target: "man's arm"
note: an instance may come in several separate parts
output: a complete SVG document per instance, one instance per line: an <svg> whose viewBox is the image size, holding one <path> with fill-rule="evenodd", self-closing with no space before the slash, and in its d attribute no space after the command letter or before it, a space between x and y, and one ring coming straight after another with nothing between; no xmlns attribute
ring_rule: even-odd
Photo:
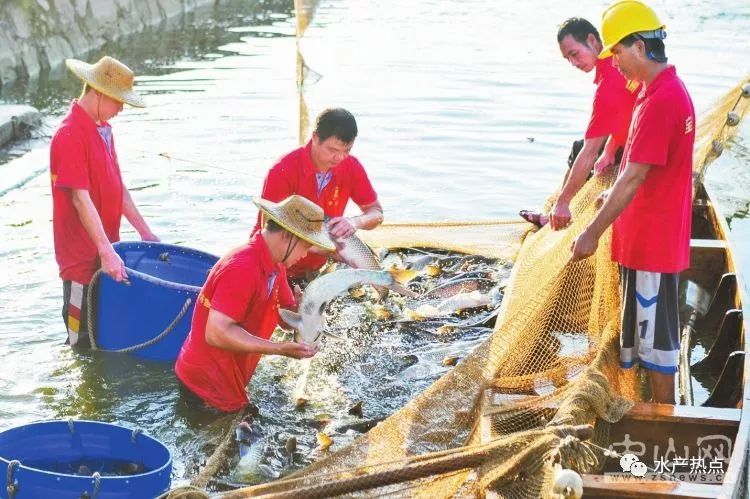
<svg viewBox="0 0 750 499"><path fill-rule="evenodd" d="M257 337L249 333L230 317L212 308L208 315L205 334L206 342L210 345L227 351L243 353L253 353L275 355L281 355L298 359L311 357L317 353L317 347L303 343L285 342L274 342Z"/></svg>
<svg viewBox="0 0 750 499"><path fill-rule="evenodd" d="M572 199L578 192L585 183L597 157L599 151L607 138L607 135L584 140L584 144L575 161L550 214L550 224L553 230L559 230L565 228L570 221L571 215L569 206Z"/></svg>
<svg viewBox="0 0 750 499"><path fill-rule="evenodd" d="M149 226L139 211L134 203L127 187L123 183L123 213L126 218L137 231L143 241L159 241L158 237L154 235Z"/></svg>
<svg viewBox="0 0 750 499"><path fill-rule="evenodd" d="M93 242L96 248L101 261L101 267L104 272L118 282L127 279L124 263L117 253L114 250L105 232L99 215L90 197L88 190L82 189L71 189L72 202L75 208L79 218L88 235Z"/></svg>
<svg viewBox="0 0 750 499"><path fill-rule="evenodd" d="M594 164L595 175L599 175L614 163L616 154L618 147L613 136L609 136L602 153Z"/></svg>
<svg viewBox="0 0 750 499"><path fill-rule="evenodd" d="M625 169L615 183L608 195L597 215L574 241L571 246L571 261L578 261L593 255L597 248L599 239L605 231L614 221L631 201L638 188L646 178L651 166L637 163L628 163Z"/></svg>
<svg viewBox="0 0 750 499"><path fill-rule="evenodd" d="M333 237L348 237L353 234L359 229L367 230L371 230L382 224L384 218L382 205L381 205L378 199L374 202L366 205L358 205L362 211L362 214L354 217L340 217L332 218L328 223L328 227L329 231Z"/></svg>

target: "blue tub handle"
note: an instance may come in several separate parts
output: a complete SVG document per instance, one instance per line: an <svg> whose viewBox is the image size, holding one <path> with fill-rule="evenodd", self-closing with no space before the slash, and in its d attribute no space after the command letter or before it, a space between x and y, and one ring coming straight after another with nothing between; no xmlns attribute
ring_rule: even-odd
<svg viewBox="0 0 750 499"><path fill-rule="evenodd" d="M14 481L13 476L15 468L21 465L20 460L11 460L8 465L6 478L6 482L7 486L6 488L9 499L14 499L15 495L18 491L19 486L17 480Z"/></svg>
<svg viewBox="0 0 750 499"><path fill-rule="evenodd" d="M96 498L98 494L101 482L101 477L99 473L100 472L94 472L92 475L94 487L92 493L91 499L96 499Z"/></svg>
<svg viewBox="0 0 750 499"><path fill-rule="evenodd" d="M135 428L131 434L131 443L134 444L136 443L136 439L139 433L140 434L141 433L141 429L139 428Z"/></svg>

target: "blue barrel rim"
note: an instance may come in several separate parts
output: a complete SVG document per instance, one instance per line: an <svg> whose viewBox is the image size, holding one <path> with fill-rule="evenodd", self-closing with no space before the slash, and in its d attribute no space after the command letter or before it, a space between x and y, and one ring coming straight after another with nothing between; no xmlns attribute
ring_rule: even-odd
<svg viewBox="0 0 750 499"><path fill-rule="evenodd" d="M215 255L189 247L159 242L137 241L120 241L113 244L113 248L117 251L118 247L124 250L133 249L143 249L160 248L180 254L188 256L197 256L201 258L213 262L211 268L219 258ZM144 281L178 291L185 292L197 293L201 290L202 286L195 286L166 280L138 271L126 266L126 270L129 277L135 277ZM105 275L101 277L109 277Z"/></svg>
<svg viewBox="0 0 750 499"><path fill-rule="evenodd" d="M17 431L22 431L36 426L57 425L65 425L66 431L71 421L73 425L81 424L112 428L123 430L132 434L137 429L131 429L118 424L91 420L68 420L57 419L55 420L44 420L21 424L0 431L0 435ZM147 438L166 452L167 461L159 467L144 473L122 476L102 476L98 479L109 481L117 481L150 477L160 475L168 469L171 469L173 463L171 451L160 441L154 437L139 431L136 438ZM52 477L61 476L72 479L78 479L88 481L95 479L90 475L77 475L62 473L48 471L24 465L22 461L14 459L8 459L0 454L0 460L7 468L13 460L20 463L17 467L22 469Z"/></svg>

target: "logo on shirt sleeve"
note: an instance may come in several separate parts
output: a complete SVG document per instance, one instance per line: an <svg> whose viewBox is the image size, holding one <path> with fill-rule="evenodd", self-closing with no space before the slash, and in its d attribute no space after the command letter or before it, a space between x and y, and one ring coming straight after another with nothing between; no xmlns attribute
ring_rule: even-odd
<svg viewBox="0 0 750 499"><path fill-rule="evenodd" d="M693 130L693 120L692 116L688 116L686 120L685 121L685 134L690 134Z"/></svg>
<svg viewBox="0 0 750 499"><path fill-rule="evenodd" d="M627 80L626 83L626 88L629 92L633 93L638 87L640 83L638 81L632 80Z"/></svg>

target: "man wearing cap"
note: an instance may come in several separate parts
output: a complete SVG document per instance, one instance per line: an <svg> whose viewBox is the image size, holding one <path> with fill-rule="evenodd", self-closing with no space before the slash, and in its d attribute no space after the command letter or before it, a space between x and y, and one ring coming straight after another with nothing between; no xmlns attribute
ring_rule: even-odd
<svg viewBox="0 0 750 499"><path fill-rule="evenodd" d="M116 116L126 103L134 107L145 107L144 101L133 89L134 74L126 65L106 55L94 65L68 58L65 65L85 83L81 96L71 104L70 110L53 137L50 148L50 166L53 207L53 225L55 254L63 284L63 316L68 332L68 341L71 346L88 346L88 326L86 318L86 297L89 282L98 268L117 281L127 278L123 262L111 245L120 240L119 231L123 214L145 241L159 241L135 205L122 179L109 120Z"/></svg>
<svg viewBox="0 0 750 499"><path fill-rule="evenodd" d="M189 401L201 401L209 406L224 412L238 411L249 404L246 388L262 355L280 355L300 359L313 356L317 351L316 346L292 342L274 342L269 340L279 321L279 307L296 309L295 299L287 281L286 269L304 257L312 246L331 252L335 247L325 230L322 209L310 201L298 195L294 195L279 203L257 198L253 199L265 221L263 229L254 233L249 242L229 252L213 267L198 297L191 324L191 330L179 354L175 368L185 398Z"/></svg>
<svg viewBox="0 0 750 499"><path fill-rule="evenodd" d="M597 215L571 245L572 261L578 261L593 254L604 231L612 224L612 259L620 264L623 308L620 354L621 365L627 368L639 363L649 371L654 402L674 403L674 375L677 370L679 349L678 281L680 272L689 267L692 191L692 158L695 134L695 113L691 98L673 66L667 64L664 48L664 26L651 8L638 1L627 0L613 4L603 14L602 30L605 56L613 53L615 65L625 77L642 82L644 87L637 100L618 178L612 188L601 197L603 203Z"/></svg>
<svg viewBox="0 0 750 499"><path fill-rule="evenodd" d="M596 87L590 119L583 140L574 142L561 190L549 214L526 210L519 213L524 219L540 227L549 223L553 231L565 228L571 220L570 203L592 172L600 173L615 163L619 163L625 143L636 97L640 89L640 83L626 79L612 64L612 55L601 58L602 44L599 33L593 25L585 19L574 17L565 21L559 29L557 39L562 56L578 69L587 73L595 69L594 83Z"/></svg>
<svg viewBox="0 0 750 499"><path fill-rule="evenodd" d="M339 108L324 110L317 118L315 131L306 146L297 149L281 158L270 170L265 179L261 195L264 199L279 201L293 194L301 195L321 207L328 221L327 226L332 238L346 238L359 229L371 230L383 222L383 209L362 164L350 153L358 132L355 118L349 111ZM289 269L290 277L305 277L322 267L327 258L327 253L313 249L308 256ZM353 217L344 217L344 211L350 199L357 204L362 213ZM260 217L254 231L260 230Z"/></svg>

